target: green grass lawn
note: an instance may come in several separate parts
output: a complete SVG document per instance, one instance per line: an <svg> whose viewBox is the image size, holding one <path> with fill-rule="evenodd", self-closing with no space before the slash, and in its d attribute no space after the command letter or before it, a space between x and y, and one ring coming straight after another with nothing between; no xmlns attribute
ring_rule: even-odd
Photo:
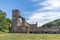
<svg viewBox="0 0 60 40"><path fill-rule="evenodd" d="M60 34L26 34L14 33L4 33L6 34L2 33L4 34L0 34L0 40L60 40Z"/></svg>

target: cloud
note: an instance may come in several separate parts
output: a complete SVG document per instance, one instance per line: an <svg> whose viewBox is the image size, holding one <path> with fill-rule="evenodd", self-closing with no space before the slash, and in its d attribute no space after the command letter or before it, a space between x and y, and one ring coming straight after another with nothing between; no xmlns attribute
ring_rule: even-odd
<svg viewBox="0 0 60 40"><path fill-rule="evenodd" d="M40 2L34 6L42 6L40 5L45 6L41 9L44 10L51 10L55 9L53 10L60 9L60 0L47 0L45 1L41 2L43 3Z"/></svg>
<svg viewBox="0 0 60 40"><path fill-rule="evenodd" d="M35 12L37 13L33 13L29 18L29 20L26 20L30 23L34 23L38 22L38 26L40 26L51 21L56 20L54 19L59 19L60 17L60 12Z"/></svg>
<svg viewBox="0 0 60 40"><path fill-rule="evenodd" d="M40 2L34 5L34 7L38 7L38 9L35 10L37 11L31 12L31 15L29 16L29 20L26 20L30 23L34 23L38 22L38 26L40 26L44 24L52 21L60 18L60 10L59 12L60 8L60 0L47 0ZM40 0L31 0L34 2L35 1L36 2ZM42 6L42 8L39 8L40 7Z"/></svg>

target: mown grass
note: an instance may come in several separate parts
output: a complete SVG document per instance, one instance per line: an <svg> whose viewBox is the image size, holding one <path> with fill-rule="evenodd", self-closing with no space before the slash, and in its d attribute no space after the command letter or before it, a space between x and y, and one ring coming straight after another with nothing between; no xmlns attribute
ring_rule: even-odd
<svg viewBox="0 0 60 40"><path fill-rule="evenodd" d="M0 40L60 40L60 34L26 34L14 33L2 33L4 34L0 34Z"/></svg>

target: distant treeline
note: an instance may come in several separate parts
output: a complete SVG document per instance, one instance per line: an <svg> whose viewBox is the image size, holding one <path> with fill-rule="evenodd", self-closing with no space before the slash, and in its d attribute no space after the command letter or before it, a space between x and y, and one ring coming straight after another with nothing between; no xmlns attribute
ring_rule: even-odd
<svg viewBox="0 0 60 40"><path fill-rule="evenodd" d="M56 19L58 20L55 20L51 22L49 22L43 25L42 27L59 27L60 25L60 19Z"/></svg>

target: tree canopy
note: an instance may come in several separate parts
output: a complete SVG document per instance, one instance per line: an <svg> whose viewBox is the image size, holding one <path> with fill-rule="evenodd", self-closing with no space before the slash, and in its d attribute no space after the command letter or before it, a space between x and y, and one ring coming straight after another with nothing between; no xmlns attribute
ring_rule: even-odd
<svg viewBox="0 0 60 40"><path fill-rule="evenodd" d="M5 32L6 30L9 31L9 27L11 26L11 20L8 18L5 17L7 16L6 13L1 10L0 11L0 31L1 31Z"/></svg>

